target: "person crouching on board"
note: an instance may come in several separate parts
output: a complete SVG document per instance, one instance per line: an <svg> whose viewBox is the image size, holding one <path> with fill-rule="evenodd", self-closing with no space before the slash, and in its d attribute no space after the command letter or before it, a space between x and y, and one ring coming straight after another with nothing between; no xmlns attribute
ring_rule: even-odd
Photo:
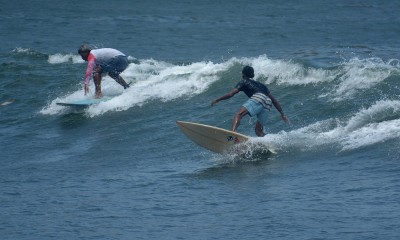
<svg viewBox="0 0 400 240"><path fill-rule="evenodd" d="M109 48L92 49L86 44L82 44L78 50L79 54L83 60L88 62L88 65L85 76L84 89L85 95L87 95L89 91L89 81L93 78L95 86L95 98L101 98L102 96L101 86L102 74L106 73L118 83L126 89L130 86L125 81L120 75L129 65L127 56L121 52L115 49Z"/></svg>
<svg viewBox="0 0 400 240"><path fill-rule="evenodd" d="M265 136L263 129L267 122L267 118L268 112L273 104L280 113L282 119L286 122L290 124L290 120L288 118L284 113L279 103L273 96L265 85L257 81L253 80L254 76L254 69L249 66L245 66L242 71L242 79L235 87L232 91L224 95L219 98L212 101L211 106L213 106L222 100L226 100L232 97L241 91L242 91L250 98L242 106L236 114L235 114L232 125L232 131L236 131L239 125L242 118L247 114L251 116L257 116L257 122L255 128L255 132L257 136L261 137Z"/></svg>

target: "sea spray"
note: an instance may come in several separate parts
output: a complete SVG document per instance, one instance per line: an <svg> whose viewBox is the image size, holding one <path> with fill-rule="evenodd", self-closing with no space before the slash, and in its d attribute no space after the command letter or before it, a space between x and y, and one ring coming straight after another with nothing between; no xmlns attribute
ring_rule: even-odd
<svg viewBox="0 0 400 240"><path fill-rule="evenodd" d="M273 134L268 134L263 138L257 138L257 141L263 142L267 145L272 145L278 152L283 150L287 151L291 150L296 151L320 151L323 149L337 149L341 151L346 151L369 146L378 143L382 143L386 141L400 137L400 101L384 101L382 100L375 103L368 108L361 109L348 120L339 118L333 118L312 123L307 126L287 132L283 131Z"/></svg>

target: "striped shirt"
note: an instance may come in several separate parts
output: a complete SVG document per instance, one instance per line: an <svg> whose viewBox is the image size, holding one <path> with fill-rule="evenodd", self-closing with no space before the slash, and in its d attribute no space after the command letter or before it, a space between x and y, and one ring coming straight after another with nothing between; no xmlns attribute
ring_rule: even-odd
<svg viewBox="0 0 400 240"><path fill-rule="evenodd" d="M242 91L251 99L262 104L264 108L270 110L272 103L271 99L267 96L270 92L268 88L263 84L259 82L252 79L243 79L234 87L240 91Z"/></svg>
<svg viewBox="0 0 400 240"><path fill-rule="evenodd" d="M272 102L271 99L264 94L262 93L256 93L252 95L250 99L254 100L262 104L264 108L268 109L269 111L272 106Z"/></svg>

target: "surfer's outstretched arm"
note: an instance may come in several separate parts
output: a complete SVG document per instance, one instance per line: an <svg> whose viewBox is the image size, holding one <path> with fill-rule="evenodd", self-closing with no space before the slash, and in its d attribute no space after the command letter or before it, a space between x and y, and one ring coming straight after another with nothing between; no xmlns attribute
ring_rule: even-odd
<svg viewBox="0 0 400 240"><path fill-rule="evenodd" d="M219 98L216 99L212 101L211 106L212 106L216 104L220 101L222 100L226 100L232 97L239 92L239 90L235 88L232 91L224 95Z"/></svg>
<svg viewBox="0 0 400 240"><path fill-rule="evenodd" d="M271 100L276 109L280 112L282 120L288 123L288 124L292 124L291 123L289 119L284 113L282 108L279 103L273 96L270 92L268 95L268 96Z"/></svg>

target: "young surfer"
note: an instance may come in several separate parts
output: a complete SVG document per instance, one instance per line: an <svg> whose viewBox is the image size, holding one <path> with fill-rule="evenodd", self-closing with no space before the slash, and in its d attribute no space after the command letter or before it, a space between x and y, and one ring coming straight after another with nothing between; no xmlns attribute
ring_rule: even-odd
<svg viewBox="0 0 400 240"><path fill-rule="evenodd" d="M86 71L85 78L84 86L85 96L89 91L89 81L93 78L95 86L95 98L102 98L101 84L102 74L106 73L118 83L126 89L130 86L125 82L125 81L119 74L125 70L129 66L128 60L126 55L119 51L115 49L109 48L91 49L87 44L83 44L78 50L78 52L82 59L88 62L88 66Z"/></svg>
<svg viewBox="0 0 400 240"><path fill-rule="evenodd" d="M232 131L236 131L239 125L242 118L247 114L251 116L257 116L257 122L255 128L255 132L257 136L262 137L266 135L263 130L263 126L266 125L268 112L273 104L280 113L282 119L286 122L290 124L290 120L288 118L284 113L279 103L273 96L265 85L257 81L253 80L254 76L254 69L249 66L245 66L242 71L242 79L235 87L232 91L212 101L211 106L213 106L222 100L226 100L232 97L241 91L242 91L250 98L242 106L236 114L235 114L232 125Z"/></svg>

